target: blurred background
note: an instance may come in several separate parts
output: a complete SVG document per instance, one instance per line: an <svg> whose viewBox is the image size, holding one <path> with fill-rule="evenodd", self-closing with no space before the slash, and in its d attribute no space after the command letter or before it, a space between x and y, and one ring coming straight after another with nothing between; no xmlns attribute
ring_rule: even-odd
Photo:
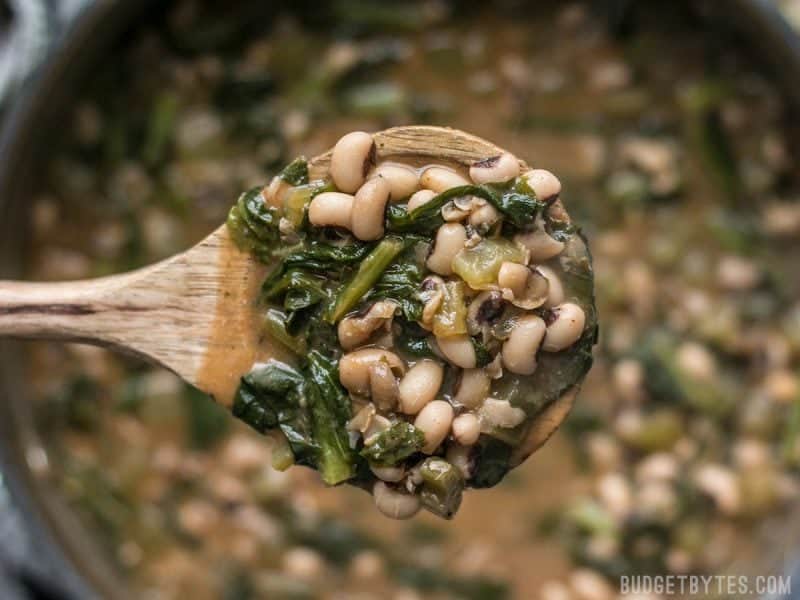
<svg viewBox="0 0 800 600"><path fill-rule="evenodd" d="M23 273L30 279L57 280L103 275L148 264L191 245L219 224L240 190L262 183L296 154L315 155L348 131L419 122L456 126L491 140L563 178L565 203L593 247L601 331L595 367L571 417L553 441L494 490L468 493L458 518L446 524L427 514L400 524L375 515L370 498L354 489L324 489L311 471L271 469L269 445L170 374L95 348L38 343L19 346L27 409L13 409L25 434L25 468L37 482L33 496L45 497L60 549L80 575L51 560L54 540L30 530L30 506L22 507L0 480L0 599L83 598L88 586L101 596L165 599L337 598L414 600L420 598L603 600L617 597L619 575L713 573L777 575L794 572L800 519L800 204L796 86L769 71L707 2L467 2L432 0L399 3L341 0L326 3L174 0L143 10L74 91L37 167ZM5 0L0 11L0 110L7 117L25 97L25 83L60 45L91 0ZM752 3L777 9L790 26L800 28L800 0Z"/></svg>

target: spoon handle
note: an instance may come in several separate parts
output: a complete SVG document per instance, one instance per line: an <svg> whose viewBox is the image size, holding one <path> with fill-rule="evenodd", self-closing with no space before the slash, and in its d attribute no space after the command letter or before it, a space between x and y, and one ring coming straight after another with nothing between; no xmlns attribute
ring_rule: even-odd
<svg viewBox="0 0 800 600"><path fill-rule="evenodd" d="M88 343L119 348L129 346L129 339L124 333L132 328L143 327L152 317L149 312L158 308L158 304L153 297L138 293L132 283L141 276L140 270L127 274L73 282L41 283L13 281L0 281L0 336L23 339L42 339Z"/></svg>

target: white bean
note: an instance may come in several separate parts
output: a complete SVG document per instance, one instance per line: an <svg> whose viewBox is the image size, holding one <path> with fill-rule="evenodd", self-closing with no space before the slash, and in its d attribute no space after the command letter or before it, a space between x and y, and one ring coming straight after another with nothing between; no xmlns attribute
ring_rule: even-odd
<svg viewBox="0 0 800 600"><path fill-rule="evenodd" d="M530 270L527 266L507 261L502 263L498 273L498 285L502 288L508 288L512 293L515 298L522 298L525 294L528 278L530 274Z"/></svg>
<svg viewBox="0 0 800 600"><path fill-rule="evenodd" d="M533 231L519 234L514 237L514 241L524 246L529 252L530 262L535 263L543 262L556 256L562 252L565 246L564 243L552 238L547 232L542 229L537 229Z"/></svg>
<svg viewBox="0 0 800 600"><path fill-rule="evenodd" d="M409 166L402 164L385 162L378 165L374 170L370 177L377 176L383 177L389 185L390 189L390 200L394 203L411 196L419 189L419 176L416 170Z"/></svg>
<svg viewBox="0 0 800 600"><path fill-rule="evenodd" d="M502 154L478 161L471 166L469 173L471 179L477 184L504 182L508 181L518 176L520 171L519 162L511 153L504 153Z"/></svg>
<svg viewBox="0 0 800 600"><path fill-rule="evenodd" d="M438 194L432 190L424 189L416 192L411 196L407 204L407 211L410 212L430 201L432 199Z"/></svg>
<svg viewBox="0 0 800 600"><path fill-rule="evenodd" d="M429 269L441 275L452 275L452 262L457 253L464 248L467 239L466 230L461 224L455 223L447 223L438 228L436 238L432 252L428 258L426 263Z"/></svg>
<svg viewBox="0 0 800 600"><path fill-rule="evenodd" d="M453 435L456 440L460 444L467 446L473 445L477 441L480 434L480 424L478 419L473 413L465 413L456 417L453 421L452 425Z"/></svg>
<svg viewBox="0 0 800 600"><path fill-rule="evenodd" d="M436 338L437 345L441 353L448 361L456 366L466 369L470 369L475 368L477 361L475 350L470 337L465 334Z"/></svg>
<svg viewBox="0 0 800 600"><path fill-rule="evenodd" d="M504 366L511 372L524 375L531 375L535 370L537 365L536 354L546 333L546 325L540 317L533 315L526 315L516 322L509 337L504 343L502 349L502 358Z"/></svg>
<svg viewBox="0 0 800 600"><path fill-rule="evenodd" d="M390 187L387 181L381 177L376 177L367 181L356 193L352 206L352 222L351 229L355 237L361 240L370 241L380 239L384 233L384 222L386 206L390 192Z"/></svg>
<svg viewBox="0 0 800 600"><path fill-rule="evenodd" d="M494 206L488 203L477 208L470 213L469 218L469 224L474 227L485 226L491 226L499 220L500 214Z"/></svg>
<svg viewBox="0 0 800 600"><path fill-rule="evenodd" d="M471 478L474 465L471 459L472 448L460 445L456 443L452 443L448 445L445 455L446 460L458 469L466 481Z"/></svg>
<svg viewBox="0 0 800 600"><path fill-rule="evenodd" d="M453 408L448 402L441 400L434 400L426 405L420 412L415 419L414 426L423 432L425 437L425 444L422 449L424 453L432 455L448 434L453 420Z"/></svg>
<svg viewBox="0 0 800 600"><path fill-rule="evenodd" d="M548 325L545 337L542 345L542 349L549 352L557 352L569 347L573 344L581 337L585 323L585 313L581 307L573 303L565 303L553 309L556 314L555 320Z"/></svg>
<svg viewBox="0 0 800 600"><path fill-rule="evenodd" d="M390 323L398 306L391 300L383 300L374 303L365 314L357 314L346 317L338 324L337 332L340 345L345 350L351 350L366 342L376 330Z"/></svg>
<svg viewBox="0 0 800 600"><path fill-rule="evenodd" d="M420 178L420 183L422 187L440 193L452 188L469 185L470 181L452 169L442 166L432 166L424 170Z"/></svg>
<svg viewBox="0 0 800 600"><path fill-rule="evenodd" d="M420 507L420 501L417 496L408 494L394 490L388 486L382 481L378 481L374 484L373 493L375 504L379 511L390 518L399 519L408 519L417 513Z"/></svg>
<svg viewBox="0 0 800 600"><path fill-rule="evenodd" d="M352 194L363 184L370 168L375 161L376 147L371 134L356 131L346 134L335 145L332 152L330 166L330 173L335 185L339 191Z"/></svg>
<svg viewBox="0 0 800 600"><path fill-rule="evenodd" d="M536 268L547 280L549 285L548 290L548 298L544 305L547 308L552 308L564 302L565 298L565 294L563 285L560 279L553 269L545 266L537 266Z"/></svg>
<svg viewBox="0 0 800 600"><path fill-rule="evenodd" d="M411 367L401 381L399 387L400 410L407 414L417 414L426 405L434 399L442 383L444 371L440 364L431 360L421 360Z"/></svg>
<svg viewBox="0 0 800 600"><path fill-rule="evenodd" d="M457 383L453 400L456 404L464 406L468 408L477 408L489 395L491 383L489 377L485 371L480 368L463 370Z"/></svg>
<svg viewBox="0 0 800 600"><path fill-rule="evenodd" d="M401 375L405 373L405 366L398 356L392 352L376 348L367 348L343 355L339 362L340 383L352 393L359 395L366 395L369 391L370 373L369 366L382 360L387 363L394 373Z"/></svg>
<svg viewBox="0 0 800 600"><path fill-rule="evenodd" d="M526 172L523 176L526 180L528 184L534 191L537 199L546 201L558 196L561 190L561 184L557 177L549 171L542 169L533 169Z"/></svg>
<svg viewBox="0 0 800 600"><path fill-rule="evenodd" d="M332 226L350 229L352 222L352 212L354 199L352 195L338 192L324 192L315 196L310 203L308 211L309 221L316 226Z"/></svg>
<svg viewBox="0 0 800 600"><path fill-rule="evenodd" d="M480 418L482 425L485 429L489 429L497 427L504 428L511 428L515 427L523 422L526 416L524 411L520 408L512 406L509 401L492 398L487 398L480 409Z"/></svg>
<svg viewBox="0 0 800 600"><path fill-rule="evenodd" d="M383 481L390 482L400 482L405 476L405 471L404 467L390 466L385 467L376 465L370 465L370 469L377 478Z"/></svg>

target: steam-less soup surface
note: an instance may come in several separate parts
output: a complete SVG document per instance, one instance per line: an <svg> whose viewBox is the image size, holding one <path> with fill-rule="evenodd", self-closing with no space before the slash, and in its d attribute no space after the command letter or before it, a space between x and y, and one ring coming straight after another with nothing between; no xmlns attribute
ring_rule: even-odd
<svg viewBox="0 0 800 600"><path fill-rule="evenodd" d="M415 123L446 124L474 133L559 176L564 204L592 244L601 329L595 360L575 409L555 438L493 490L466 493L458 513L449 523L422 511L410 521L390 521L374 509L372 497L348 485L329 490L312 469L274 470L281 449L166 373L88 346L30 345L29 377L43 452L31 452L39 475L73 509L101 551L90 562L111 561L138 598L614 598L619 574L776 572L792 536L792 507L798 497L800 320L797 262L800 219L792 132L780 94L734 41L699 24L674 3L630 3L628 13L595 14L587 3L470 4L453 2L381 3L358 0L285 6L260 2L201 3L182 0L160 8L98 68L75 105L34 200L30 276L47 281L107 274L150 263L186 248L220 224L241 191L267 182L297 155L316 156L347 133Z"/></svg>

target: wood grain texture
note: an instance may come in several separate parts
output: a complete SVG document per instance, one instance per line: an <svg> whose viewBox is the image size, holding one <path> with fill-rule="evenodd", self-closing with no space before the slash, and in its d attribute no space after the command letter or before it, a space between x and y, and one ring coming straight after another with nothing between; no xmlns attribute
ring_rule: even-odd
<svg viewBox="0 0 800 600"><path fill-rule="evenodd" d="M270 353L269 341L260 337L260 319L255 302L258 287L266 272L264 267L236 248L223 225L191 249L154 265L133 272L92 280L58 283L0 282L0 336L90 343L138 356L169 369L229 407L241 375L263 354ZM429 126L412 126L388 129L374 134L379 159L398 158L419 163L444 162L465 168L477 160L502 153L502 149L485 140L458 130ZM532 430L528 454L546 440L566 416L572 403L570 399L556 402L544 411ZM331 158L329 151L309 161L311 178L324 178L327 174ZM551 209L568 219L562 205L558 201Z"/></svg>

